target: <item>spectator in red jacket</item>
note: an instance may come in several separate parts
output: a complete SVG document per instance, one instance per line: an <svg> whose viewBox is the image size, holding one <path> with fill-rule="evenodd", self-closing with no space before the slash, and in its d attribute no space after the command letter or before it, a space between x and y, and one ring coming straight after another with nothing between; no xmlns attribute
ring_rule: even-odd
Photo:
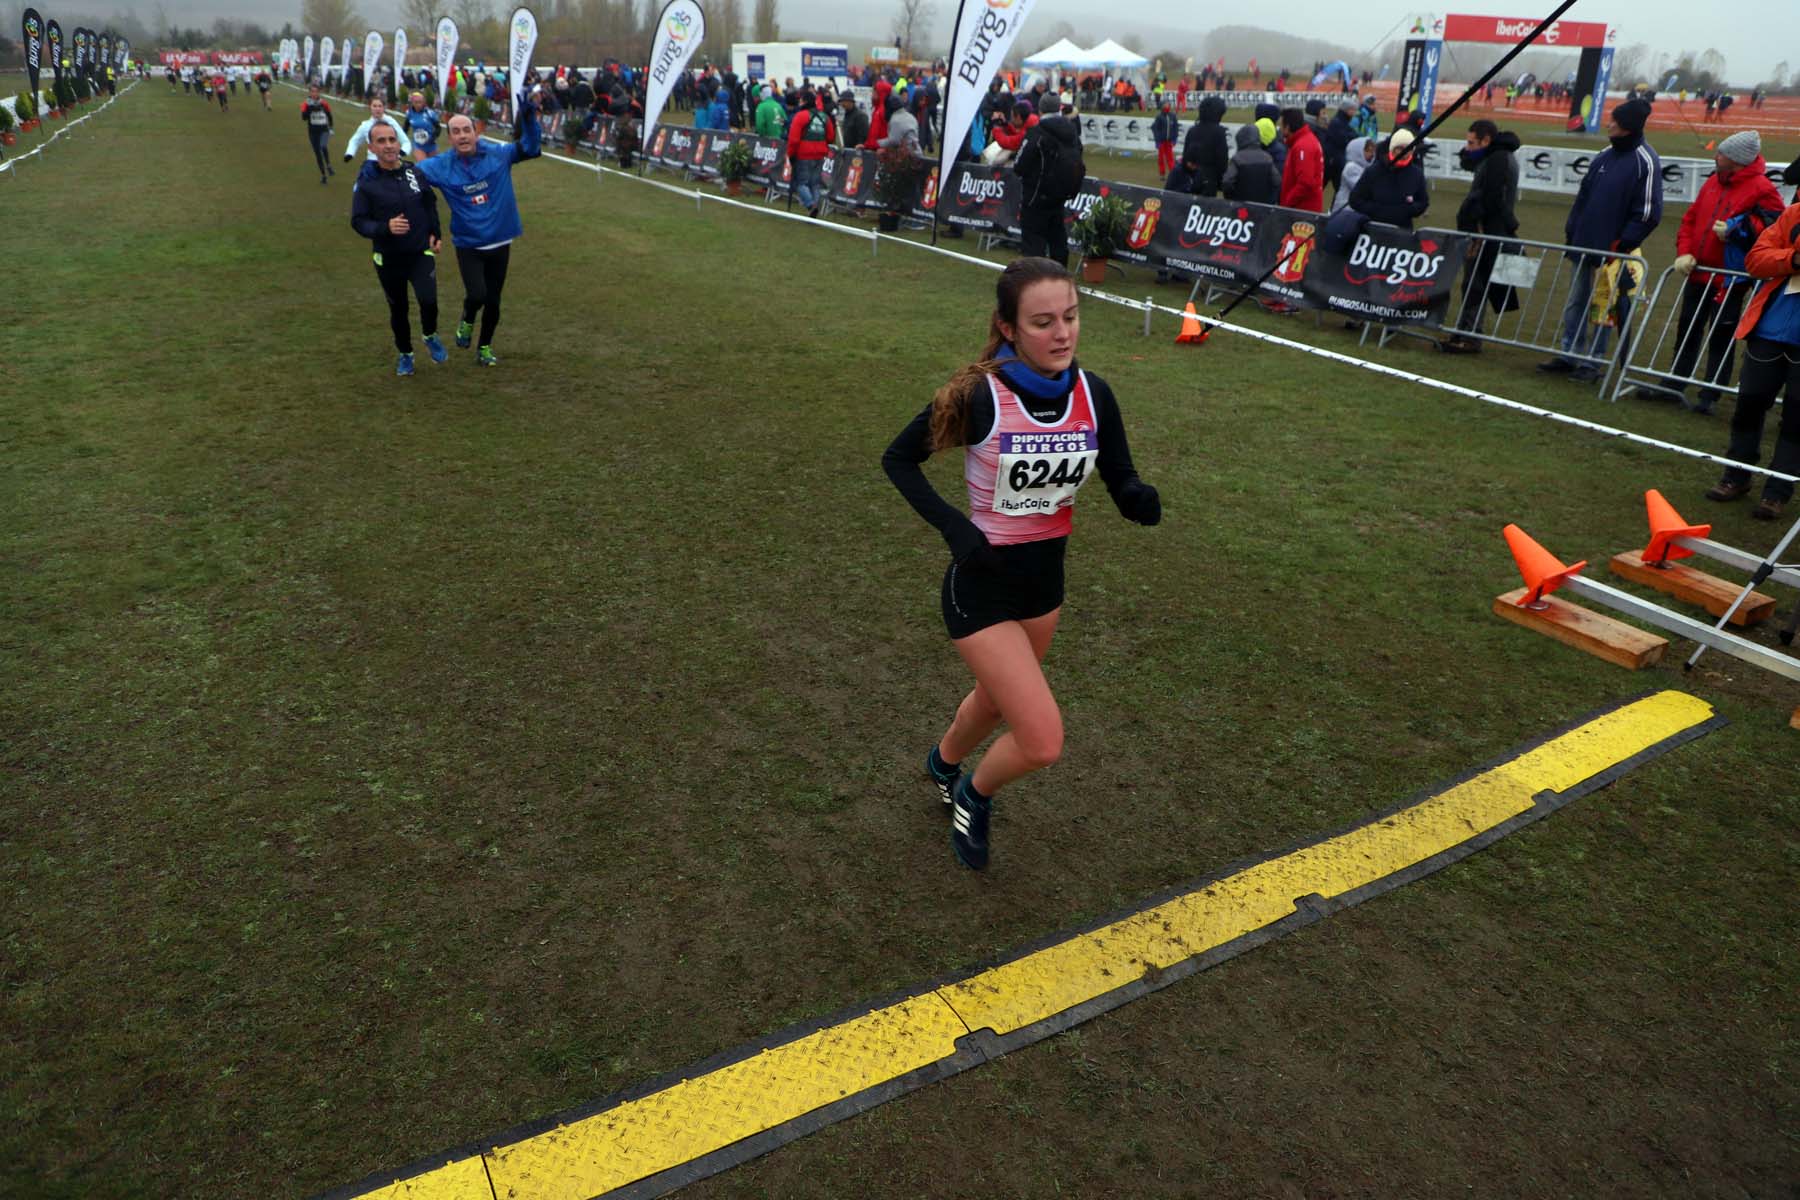
<svg viewBox="0 0 1800 1200"><path fill-rule="evenodd" d="M1322 147L1300 108L1288 107L1281 111L1283 138L1288 150L1282 174L1280 206L1312 212L1322 211L1324 207L1324 163Z"/></svg>
<svg viewBox="0 0 1800 1200"><path fill-rule="evenodd" d="M823 162L829 154L836 139L836 129L831 114L809 86L800 92L800 104L790 123L787 138L787 154L792 167L794 196L815 218L818 214L821 200L820 189Z"/></svg>
<svg viewBox="0 0 1800 1200"><path fill-rule="evenodd" d="M1000 148L987 159L990 163L1005 163L1013 160L1022 146L1031 125L1036 122L1036 114L1029 111L1030 102L1021 100L1014 104L1005 121L992 126L989 135L991 144Z"/></svg>
<svg viewBox="0 0 1800 1200"><path fill-rule="evenodd" d="M874 150L888 134L888 121L886 101L893 91L893 84L883 77L875 83L870 112L871 116L869 136L864 143L864 148Z"/></svg>
<svg viewBox="0 0 1800 1200"><path fill-rule="evenodd" d="M1749 288L1748 282L1694 268L1742 266L1727 261L1727 244L1720 238L1733 218L1745 217L1732 232L1745 251L1785 207L1776 186L1768 179L1759 133L1751 129L1733 134L1719 141L1715 155L1715 174L1704 182L1695 202L1689 206L1677 231L1675 269L1688 276L1683 292L1677 352L1672 374L1706 379L1694 404L1682 403L1696 413L1708 414L1719 394L1713 384L1729 384L1733 365L1733 335ZM1706 350L1706 375L1696 377L1695 370L1702 347ZM1670 388L1683 394L1687 385L1675 380Z"/></svg>

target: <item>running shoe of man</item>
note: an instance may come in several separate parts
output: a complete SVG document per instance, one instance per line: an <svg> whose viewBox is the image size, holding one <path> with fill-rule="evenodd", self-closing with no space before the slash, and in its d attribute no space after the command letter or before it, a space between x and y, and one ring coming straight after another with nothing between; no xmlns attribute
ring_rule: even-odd
<svg viewBox="0 0 1800 1200"><path fill-rule="evenodd" d="M447 349L436 334L432 334L423 338L432 362L436 364L443 364L449 357Z"/></svg>
<svg viewBox="0 0 1800 1200"><path fill-rule="evenodd" d="M979 799L973 795L970 780L965 776L957 786L952 807L951 844L958 861L964 866L974 870L985 870L989 860L988 835L992 801Z"/></svg>
<svg viewBox="0 0 1800 1200"><path fill-rule="evenodd" d="M403 353L398 356L395 372L398 377L412 376L414 372L414 356L410 353Z"/></svg>
<svg viewBox="0 0 1800 1200"><path fill-rule="evenodd" d="M459 348L469 348L472 343L472 338L474 331L473 323L466 321L459 321L454 337L455 345Z"/></svg>
<svg viewBox="0 0 1800 1200"><path fill-rule="evenodd" d="M491 346L484 346L478 347L477 360L477 365L484 367L493 367L499 365L499 360L492 350Z"/></svg>

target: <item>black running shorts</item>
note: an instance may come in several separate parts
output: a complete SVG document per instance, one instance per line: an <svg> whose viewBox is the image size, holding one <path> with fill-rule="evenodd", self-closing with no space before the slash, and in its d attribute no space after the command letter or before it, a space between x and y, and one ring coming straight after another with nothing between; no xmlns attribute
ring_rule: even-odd
<svg viewBox="0 0 1800 1200"><path fill-rule="evenodd" d="M952 563L945 573L941 595L942 612L949 636L955 641L1001 622L1026 620L1048 614L1061 606L1064 598L1064 562L1067 538L1061 537L994 548L1000 562L998 569Z"/></svg>

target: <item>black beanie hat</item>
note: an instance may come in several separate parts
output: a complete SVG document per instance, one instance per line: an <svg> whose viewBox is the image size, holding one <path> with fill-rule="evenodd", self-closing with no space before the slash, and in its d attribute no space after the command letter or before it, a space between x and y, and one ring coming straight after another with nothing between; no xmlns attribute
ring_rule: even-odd
<svg viewBox="0 0 1800 1200"><path fill-rule="evenodd" d="M1612 111L1612 118L1631 134L1641 134L1652 111L1650 103L1638 98L1633 98L1623 102Z"/></svg>

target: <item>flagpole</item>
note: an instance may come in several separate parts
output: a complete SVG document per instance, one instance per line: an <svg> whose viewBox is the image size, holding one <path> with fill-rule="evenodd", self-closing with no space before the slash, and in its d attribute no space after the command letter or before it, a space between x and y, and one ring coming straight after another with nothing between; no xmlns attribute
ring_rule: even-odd
<svg viewBox="0 0 1800 1200"><path fill-rule="evenodd" d="M938 213L947 183L944 154L950 149L947 145L942 145L939 154L939 182L936 200L932 207L932 220L930 244L935 247L938 241ZM957 48L954 39L961 35L963 12L968 0L960 0L953 26L953 41L949 61L952 66L957 62ZM950 99L954 88L955 70L946 75L944 94L941 98L941 109L947 116L950 110Z"/></svg>

